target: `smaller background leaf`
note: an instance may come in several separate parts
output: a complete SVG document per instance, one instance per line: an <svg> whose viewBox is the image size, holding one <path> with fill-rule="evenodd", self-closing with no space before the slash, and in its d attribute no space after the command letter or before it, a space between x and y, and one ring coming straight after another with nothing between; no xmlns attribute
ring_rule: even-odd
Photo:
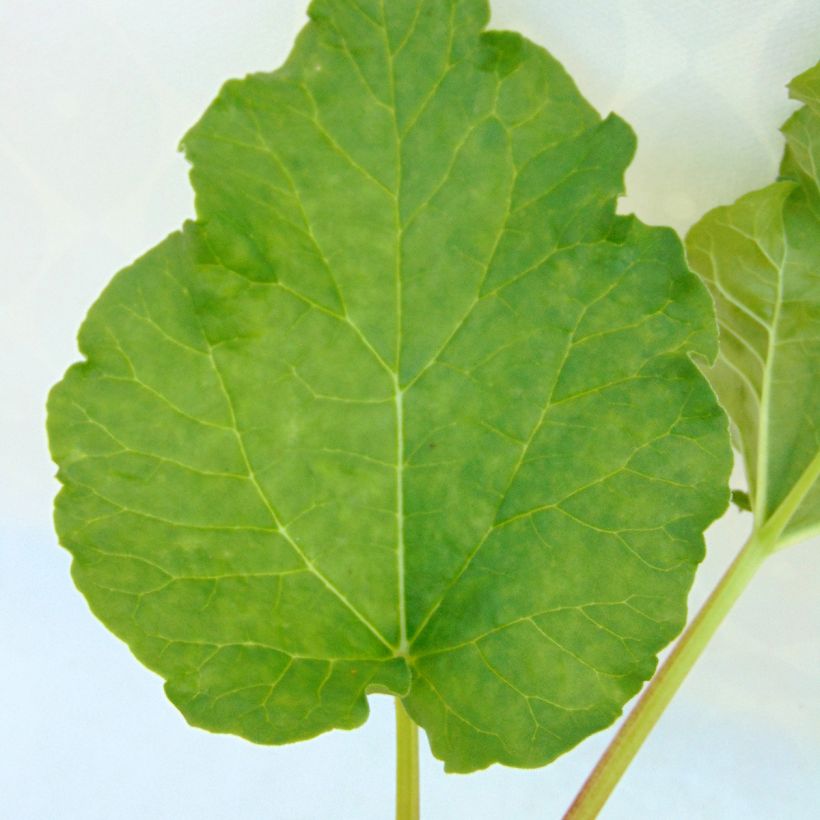
<svg viewBox="0 0 820 820"><path fill-rule="evenodd" d="M733 421L738 445L743 452L757 528L762 527L781 508L790 512L780 540L785 544L809 537L820 529L820 380L820 181L820 63L797 77L790 85L791 95L806 104L792 115L782 129L787 142L779 181L741 197L736 203L710 211L690 232L686 241L690 263L708 285L716 303L721 335L719 360L707 373Z"/></svg>

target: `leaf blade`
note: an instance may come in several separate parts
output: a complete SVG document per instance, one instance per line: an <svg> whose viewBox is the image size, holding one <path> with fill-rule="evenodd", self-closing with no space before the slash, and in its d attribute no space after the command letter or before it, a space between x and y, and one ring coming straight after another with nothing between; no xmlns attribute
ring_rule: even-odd
<svg viewBox="0 0 820 820"><path fill-rule="evenodd" d="M654 668L655 654L683 624L686 594L703 549L702 530L726 507L729 461L724 417L690 355L714 356L715 329L707 293L687 269L675 235L614 214L635 137L619 117L599 118L553 58L516 34L483 33L488 7L479 1L377 3L328 0L311 5L311 19L282 70L229 83L182 143L192 167L198 218L116 277L92 310L80 334L85 361L52 392L49 417L51 445L65 488L58 504L61 541L74 553L75 579L100 618L168 681L167 693L193 724L275 744L364 721L369 690L400 695L450 769L466 772L493 763L540 766L610 721Z"/></svg>
<svg viewBox="0 0 820 820"><path fill-rule="evenodd" d="M820 360L820 341L812 335L820 318L820 296L815 273L820 255L818 209L820 194L815 156L820 138L820 114L815 103L820 70L817 65L792 82L792 96L807 103L783 126L786 142L781 181L741 197L736 203L710 211L689 233L687 247L692 266L707 282L716 301L721 333L721 363L707 373L734 422L746 463L757 528L779 519L794 487L809 481L800 504L772 537L789 541L813 531L820 516L820 497L812 467L820 442L820 389L815 378Z"/></svg>

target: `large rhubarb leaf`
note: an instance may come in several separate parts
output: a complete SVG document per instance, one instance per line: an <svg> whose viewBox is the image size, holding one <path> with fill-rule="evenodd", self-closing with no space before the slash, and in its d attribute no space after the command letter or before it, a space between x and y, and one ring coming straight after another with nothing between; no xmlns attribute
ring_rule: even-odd
<svg viewBox="0 0 820 820"><path fill-rule="evenodd" d="M708 293L687 268L675 233L614 215L635 137L616 115L601 120L552 57L515 33L481 32L489 15L485 0L319 0L284 67L229 83L183 142L196 192L197 218L116 276L92 309L79 334L85 361L72 367L50 397L48 430L63 487L57 503L57 529L74 558L74 578L99 618L167 681L166 692L193 725L279 744L364 722L371 690L399 695L450 770L468 771L494 763L540 766L613 720L655 668L656 654L684 624L686 596L703 549L702 530L725 509L730 458L726 420L691 355L714 356L717 337Z"/></svg>

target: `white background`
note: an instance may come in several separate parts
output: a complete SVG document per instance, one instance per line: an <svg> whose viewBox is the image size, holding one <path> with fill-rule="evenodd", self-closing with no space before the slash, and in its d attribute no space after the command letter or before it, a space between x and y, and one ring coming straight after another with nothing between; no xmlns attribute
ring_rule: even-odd
<svg viewBox="0 0 820 820"><path fill-rule="evenodd" d="M76 356L74 337L85 311L113 273L193 214L185 164L174 148L179 137L196 120L224 79L278 66L303 22L305 0L0 0L0 391L0 806L0 817L12 820L120 820L390 818L393 797L392 703L374 697L372 718L364 728L282 748L266 748L189 728L163 695L159 681L93 619L68 577L68 555L57 547L49 516L55 487L43 429L45 392ZM495 0L493 24L525 32L560 58L600 111L618 110L640 135L637 158L628 174L628 206L646 220L686 229L703 211L773 179L781 149L777 128L792 109L782 86L820 57L820 4L815 0L705 0L678 3L647 0ZM820 817L820 607L817 594L818 543L800 546L769 561L712 644L602 814L608 820ZM558 818L608 740L604 732L545 769L530 772L496 768L470 776L445 776L425 746L421 763L424 818ZM710 553L692 596L697 605L741 544L749 519L732 512L709 532Z"/></svg>

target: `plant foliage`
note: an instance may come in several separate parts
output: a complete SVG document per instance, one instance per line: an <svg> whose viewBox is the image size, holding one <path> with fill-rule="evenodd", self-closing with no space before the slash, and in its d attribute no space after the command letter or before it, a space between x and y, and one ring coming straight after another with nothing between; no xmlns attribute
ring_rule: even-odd
<svg viewBox="0 0 820 820"><path fill-rule="evenodd" d="M74 554L73 577L98 617L167 682L167 694L193 725L266 743L284 743L364 722L369 691L393 693L401 699L450 771L469 771L495 763L540 766L612 721L655 668L656 654L684 624L686 595L703 552L702 530L725 509L730 458L726 419L691 356L714 357L717 337L708 293L688 269L675 233L614 214L635 137L618 116L598 117L553 57L515 33L486 32L486 0L316 0L290 58L278 71L229 82L182 144L192 167L198 217L113 278L79 331L84 361L73 366L49 398L49 434L61 482L56 521L62 544Z"/></svg>
<svg viewBox="0 0 820 820"><path fill-rule="evenodd" d="M801 541L820 532L820 371L820 174L820 63L791 82L791 96L805 104L783 125L786 147L779 181L741 197L736 203L710 211L691 231L686 242L690 262L707 284L715 300L721 335L719 359L707 373L734 423L736 441L746 463L756 530L769 529L772 549Z"/></svg>

